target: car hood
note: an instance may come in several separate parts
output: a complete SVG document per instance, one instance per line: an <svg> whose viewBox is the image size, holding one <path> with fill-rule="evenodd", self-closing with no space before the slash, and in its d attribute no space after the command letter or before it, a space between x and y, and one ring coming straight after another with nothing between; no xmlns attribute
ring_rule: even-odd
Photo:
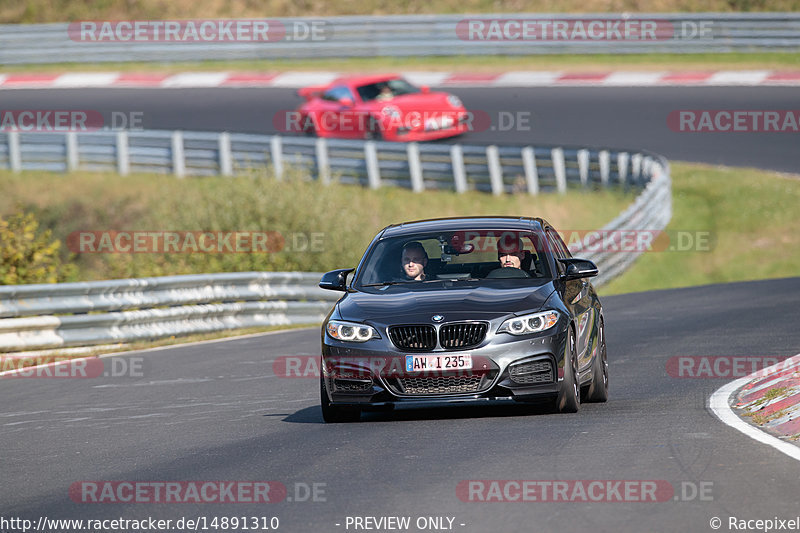
<svg viewBox="0 0 800 533"><path fill-rule="evenodd" d="M450 93L440 92L433 92L429 93L415 93L397 96L390 100L382 101L370 101L368 105L376 111L388 106L392 106L397 108L404 113L412 111L434 110L440 112L461 110L462 108L455 108L446 100Z"/></svg>
<svg viewBox="0 0 800 533"><path fill-rule="evenodd" d="M403 285L369 288L367 292L354 291L347 294L339 303L339 313L342 319L355 321L374 320L382 323L415 321L430 322L433 315L443 315L445 321L476 319L488 320L516 313L534 312L539 310L554 290L552 281L542 285L510 286L511 281L496 280L491 286L463 287L456 285L439 289Z"/></svg>

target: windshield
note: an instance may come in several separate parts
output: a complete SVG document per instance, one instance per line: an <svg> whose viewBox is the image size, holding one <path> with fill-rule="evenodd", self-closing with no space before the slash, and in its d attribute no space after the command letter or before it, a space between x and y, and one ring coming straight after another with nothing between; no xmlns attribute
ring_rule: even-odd
<svg viewBox="0 0 800 533"><path fill-rule="evenodd" d="M370 251L355 286L369 286L401 283L432 282L444 280L480 281L501 278L536 279L550 279L551 273L544 251L546 247L543 234L523 231L477 230L429 233L382 239Z"/></svg>
<svg viewBox="0 0 800 533"><path fill-rule="evenodd" d="M389 100L397 96L408 94L419 93L420 89L412 85L404 79L393 79L365 85L356 88L363 102L375 100Z"/></svg>

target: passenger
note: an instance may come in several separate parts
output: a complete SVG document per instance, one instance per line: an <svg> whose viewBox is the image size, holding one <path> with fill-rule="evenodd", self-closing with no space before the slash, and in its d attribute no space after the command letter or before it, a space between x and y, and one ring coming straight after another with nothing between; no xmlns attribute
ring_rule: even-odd
<svg viewBox="0 0 800 533"><path fill-rule="evenodd" d="M525 252L523 244L519 238L500 238L497 243L498 253L498 258L501 268L513 268L522 269L522 262L525 257Z"/></svg>
<svg viewBox="0 0 800 533"><path fill-rule="evenodd" d="M383 85L380 91L380 93L376 96L376 100L381 101L386 101L390 100L394 98L394 93L388 85Z"/></svg>
<svg viewBox="0 0 800 533"><path fill-rule="evenodd" d="M403 246L401 261L402 267L406 280L412 280L421 281L426 279L426 275L424 269L427 265L428 261L428 256L422 244L417 241L410 241Z"/></svg>

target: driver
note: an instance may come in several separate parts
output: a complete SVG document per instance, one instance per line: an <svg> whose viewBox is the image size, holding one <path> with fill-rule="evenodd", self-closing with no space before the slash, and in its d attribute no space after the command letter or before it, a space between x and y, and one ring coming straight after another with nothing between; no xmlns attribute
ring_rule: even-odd
<svg viewBox="0 0 800 533"><path fill-rule="evenodd" d="M506 235L497 240L498 258L501 268L511 268L522 269L522 260L525 256L524 246L520 238L515 235L511 236Z"/></svg>
<svg viewBox="0 0 800 533"><path fill-rule="evenodd" d="M423 269L427 266L428 260L428 256L422 244L417 241L410 241L403 246L401 258L401 264L406 280L412 280L421 281L426 279L426 275Z"/></svg>

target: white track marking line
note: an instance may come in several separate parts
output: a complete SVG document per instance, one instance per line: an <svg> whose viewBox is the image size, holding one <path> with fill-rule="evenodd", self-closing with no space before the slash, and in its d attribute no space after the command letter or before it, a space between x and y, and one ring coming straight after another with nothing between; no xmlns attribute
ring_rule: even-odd
<svg viewBox="0 0 800 533"><path fill-rule="evenodd" d="M781 440L744 422L734 413L729 404L731 395L737 390L753 379L768 373L771 369L780 367L786 363L781 362L770 367L734 381L723 386L713 393L709 399L709 406L713 413L725 424L760 442L768 445L800 462L800 447ZM799 353L793 357L800 357Z"/></svg>

